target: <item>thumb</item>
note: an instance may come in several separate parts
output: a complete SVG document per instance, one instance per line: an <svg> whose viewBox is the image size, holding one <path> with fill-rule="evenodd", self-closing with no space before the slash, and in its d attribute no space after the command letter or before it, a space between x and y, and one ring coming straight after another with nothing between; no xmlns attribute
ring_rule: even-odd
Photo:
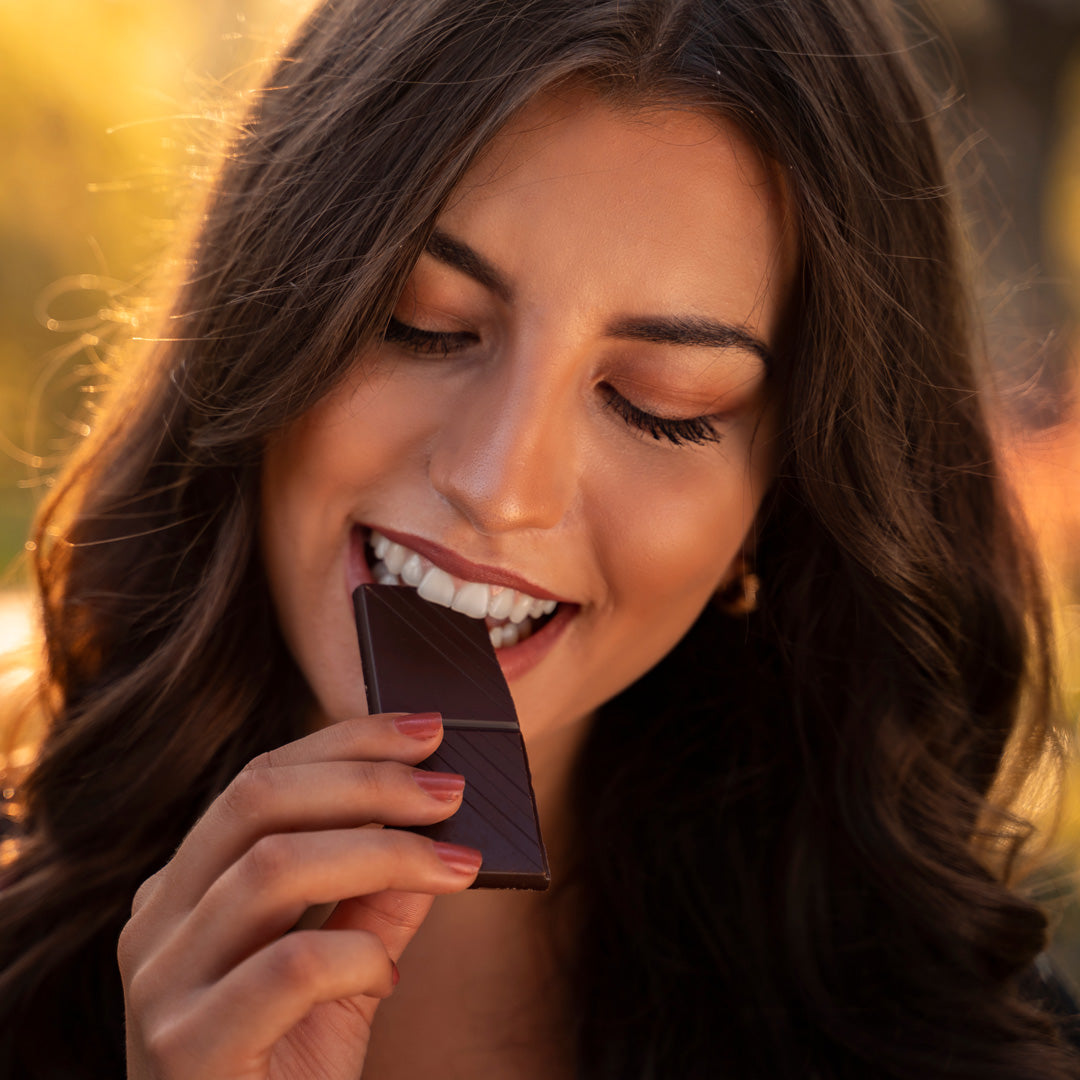
<svg viewBox="0 0 1080 1080"><path fill-rule="evenodd" d="M392 960L397 961L429 912L435 897L430 894L389 890L339 902L324 925L326 929L362 930L374 933L380 938Z"/></svg>

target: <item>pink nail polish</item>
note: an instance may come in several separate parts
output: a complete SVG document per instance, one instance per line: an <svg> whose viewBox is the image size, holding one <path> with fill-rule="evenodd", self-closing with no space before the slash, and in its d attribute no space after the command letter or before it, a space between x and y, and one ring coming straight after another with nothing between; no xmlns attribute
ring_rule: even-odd
<svg viewBox="0 0 1080 1080"><path fill-rule="evenodd" d="M400 716L394 720L394 725L400 733L415 738L425 740L431 738L440 732L442 727L442 715L433 711L432 713L419 713Z"/></svg>
<svg viewBox="0 0 1080 1080"><path fill-rule="evenodd" d="M440 859L455 871L464 875L473 876L478 870L482 862L482 853L472 848L441 842L433 842L433 848Z"/></svg>
<svg viewBox="0 0 1080 1080"><path fill-rule="evenodd" d="M413 777L418 786L430 796L436 799L448 802L457 800L462 794L466 782L462 775L417 769L413 771Z"/></svg>

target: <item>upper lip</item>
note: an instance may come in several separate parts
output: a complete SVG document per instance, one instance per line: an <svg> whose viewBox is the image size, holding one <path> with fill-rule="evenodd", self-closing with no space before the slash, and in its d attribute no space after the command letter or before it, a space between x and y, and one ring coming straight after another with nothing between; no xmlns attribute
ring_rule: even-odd
<svg viewBox="0 0 1080 1080"><path fill-rule="evenodd" d="M570 602L513 572L505 569L474 562L436 542L410 534L378 526L368 526L369 532L373 529L389 539L419 554L452 576L468 581L501 586L514 589L536 599L553 600L562 603Z"/></svg>

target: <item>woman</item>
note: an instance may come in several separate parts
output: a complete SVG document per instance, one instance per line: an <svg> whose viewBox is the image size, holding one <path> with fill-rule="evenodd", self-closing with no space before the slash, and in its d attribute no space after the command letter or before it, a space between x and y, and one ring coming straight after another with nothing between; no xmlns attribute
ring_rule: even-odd
<svg viewBox="0 0 1080 1080"><path fill-rule="evenodd" d="M267 83L222 169L162 341L130 371L36 524L48 660L41 699L52 723L26 787L24 831L0 906L4 973L0 983L11 1076L414 1078L435 1069L473 1077L1076 1077L1080 1069L1050 1014L1020 991L1045 940L1046 918L1004 882L1021 834L1005 797L1048 742L1049 662L1040 586L999 476L981 397L951 202L931 129L932 110L886 10L867 0L532 0L358 0L319 7ZM489 615L526 736L555 883L550 896L466 891L483 855L396 829L449 817L461 798L461 778L413 773L442 737L438 716L367 716L348 596L358 582L411 577L558 604L515 625Z"/></svg>

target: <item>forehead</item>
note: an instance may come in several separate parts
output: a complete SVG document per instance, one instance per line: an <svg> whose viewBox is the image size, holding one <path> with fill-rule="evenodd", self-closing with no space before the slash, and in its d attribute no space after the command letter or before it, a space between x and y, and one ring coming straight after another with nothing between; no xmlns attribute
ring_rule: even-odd
<svg viewBox="0 0 1080 1080"><path fill-rule="evenodd" d="M584 137L579 152L581 163L605 172L621 158L632 157L642 170L639 178L648 183L665 160L698 172L733 165L741 171L746 184L763 187L769 196L780 195L777 175L766 158L734 121L718 113L688 104L602 97L586 88L569 88L540 94L516 114L486 148L471 171L472 180L481 183L492 180L500 174L523 166L529 158L545 159L545 149L556 158L575 133Z"/></svg>
<svg viewBox="0 0 1080 1080"><path fill-rule="evenodd" d="M644 310L663 308L707 315L725 314L770 332L794 265L794 231L787 220L785 193L777 170L732 121L690 107L613 105L584 90L545 95L530 104L496 137L467 174L441 218L440 226L478 245L511 276L576 290L578 301L603 302L605 289L619 288L622 303Z"/></svg>

